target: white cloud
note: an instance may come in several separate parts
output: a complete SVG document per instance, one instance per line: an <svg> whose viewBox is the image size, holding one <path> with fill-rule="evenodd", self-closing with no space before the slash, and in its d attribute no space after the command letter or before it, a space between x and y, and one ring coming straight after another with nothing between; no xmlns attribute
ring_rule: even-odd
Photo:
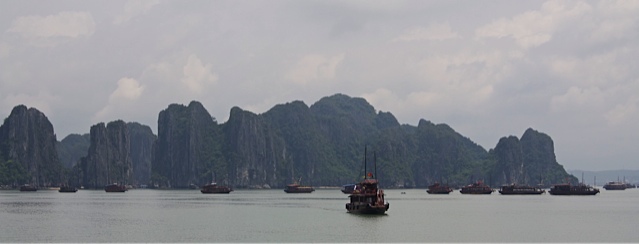
<svg viewBox="0 0 639 244"><path fill-rule="evenodd" d="M601 107L604 103L604 99L605 95L600 89L596 87L592 87L584 89L579 87L573 86L568 89L564 94L557 96L552 97L551 102L551 111L558 113L578 111L588 110L591 111L596 111L601 110Z"/></svg>
<svg viewBox="0 0 639 244"><path fill-rule="evenodd" d="M405 31L405 33L398 37L393 40L395 41L419 41L423 40L430 41L440 41L457 38L461 38L458 33L453 31L448 23L441 23L439 24L432 24L426 28L420 27L415 27L409 30Z"/></svg>
<svg viewBox="0 0 639 244"><path fill-rule="evenodd" d="M5 96L2 100L3 108L6 111L11 111L12 108L20 104L23 104L28 107L33 107L38 109L38 110L46 115L50 116L53 112L51 105L52 104L60 100L60 98L56 96L51 94L47 91L41 91L43 90L37 92L35 95L22 93L18 94L9 94Z"/></svg>
<svg viewBox="0 0 639 244"><path fill-rule="evenodd" d="M218 78L216 74L212 73L212 65L208 64L204 65L200 59L195 55L193 54L189 56L186 64L183 68L183 74L184 76L181 80L189 89L192 92L197 93L201 93L203 90L203 88L210 84L214 84L217 82Z"/></svg>
<svg viewBox="0 0 639 244"><path fill-rule="evenodd" d="M12 26L6 31L20 34L24 38L33 41L40 41L45 40L48 38L71 38L90 37L95 31L95 23L91 14L87 12L61 12L55 15L41 16L27 16L19 17L13 21Z"/></svg>
<svg viewBox="0 0 639 244"><path fill-rule="evenodd" d="M113 24L121 24L126 22L140 15L146 14L152 7L160 3L159 0L146 0L142 1L136 0L130 0L125 3L123 13L115 17Z"/></svg>
<svg viewBox="0 0 639 244"><path fill-rule="evenodd" d="M496 38L511 37L520 46L525 49L539 46L551 40L555 32L567 22L572 20L591 11L592 7L585 3L579 2L572 6L565 6L563 2L553 1L548 1L542 5L541 11L529 11L510 18L501 18L489 24L476 29L475 34L478 38L485 38L489 37Z"/></svg>
<svg viewBox="0 0 639 244"><path fill-rule="evenodd" d="M145 87L139 83L136 79L126 77L122 78L118 81L118 85L114 92L110 95L108 100L108 104L95 114L94 121L104 121L111 116L115 116L113 113L118 110L123 111L129 110L131 107L131 103L139 99L143 92Z"/></svg>
<svg viewBox="0 0 639 244"><path fill-rule="evenodd" d="M617 126L621 124L630 123L635 124L638 117L639 112L637 109L639 102L639 97L634 97L629 99L625 104L620 104L616 105L613 109L604 114L604 118L605 117L609 125L613 126Z"/></svg>
<svg viewBox="0 0 639 244"><path fill-rule="evenodd" d="M336 70L339 65L344 59L345 55L343 53L338 55L330 57L314 54L304 56L291 70L289 70L286 76L289 81L298 84L306 84L314 82L321 82L335 78Z"/></svg>

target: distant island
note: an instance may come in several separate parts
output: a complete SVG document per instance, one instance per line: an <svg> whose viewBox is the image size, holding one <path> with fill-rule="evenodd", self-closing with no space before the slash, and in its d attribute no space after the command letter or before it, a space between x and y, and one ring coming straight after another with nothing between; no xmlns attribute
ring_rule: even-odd
<svg viewBox="0 0 639 244"><path fill-rule="evenodd" d="M537 185L546 185L568 181L578 183L578 178L569 174L556 160L553 141L550 136L530 128L526 129L521 137L509 136L500 138L494 149L486 150L445 124L436 124L424 119L414 126L399 123L391 112L376 111L365 99L336 94L321 99L308 107L302 100L276 105L265 113L257 114L233 106L227 123L219 124L198 101L193 101L187 105L171 104L158 115L158 134L154 135L149 126L120 120L94 124L85 135L72 134L58 142L51 124L45 115L35 108L16 105L0 127L0 185L6 188L24 184L43 186L56 186L63 184L87 188L99 188L111 183L166 188L187 188L194 185L201 186L214 180L238 188L281 188L301 177L305 184L315 186L338 186L359 181L364 175L363 169L364 147L371 153L375 152L379 178L384 188L424 188L436 182L441 182L454 186L461 186L480 180L494 187L511 183Z"/></svg>

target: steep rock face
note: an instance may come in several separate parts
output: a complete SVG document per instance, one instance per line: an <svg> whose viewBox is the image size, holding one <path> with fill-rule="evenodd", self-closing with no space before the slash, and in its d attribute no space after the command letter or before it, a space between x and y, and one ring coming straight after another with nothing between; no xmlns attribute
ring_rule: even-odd
<svg viewBox="0 0 639 244"><path fill-rule="evenodd" d="M152 167L153 175L153 181L163 186L178 188L185 188L192 184L200 185L212 180L213 175L226 177L226 163L220 151L220 145L222 141L217 123L199 102L193 101L187 107L173 103L166 109L160 112L158 120L158 138L155 145L155 156Z"/></svg>
<svg viewBox="0 0 639 244"><path fill-rule="evenodd" d="M109 122L105 128L104 123L99 123L91 127L90 133L91 143L87 156L81 159L82 176L83 180L82 184L86 187L97 189L101 189L104 185L113 183L126 184L132 184L133 168L130 152L130 140L127 126L125 122L121 120Z"/></svg>
<svg viewBox="0 0 639 244"><path fill-rule="evenodd" d="M153 155L153 145L158 137L152 133L151 127L133 122L127 123L130 141L130 152L133 169L133 185L149 184L151 177L151 166Z"/></svg>
<svg viewBox="0 0 639 244"><path fill-rule="evenodd" d="M508 137L504 137L500 139L494 150L494 154L496 161L497 177L493 180L496 182L500 182L522 184L528 184L524 180L524 161L523 148L518 138L514 136L510 136Z"/></svg>
<svg viewBox="0 0 639 244"><path fill-rule="evenodd" d="M283 186L286 179L279 178L280 169L288 165L294 164L291 162L287 162L287 152L282 138L278 136L262 117L250 112L245 111L235 106L231 111L229 119L223 127L223 132L226 139L225 148L225 154L229 164L229 172L231 176L232 183L241 187L254 187L268 184L274 187Z"/></svg>
<svg viewBox="0 0 639 244"><path fill-rule="evenodd" d="M529 128L525 132L520 141L516 136L505 137L501 139L495 148L490 153L495 162L493 171L494 181L493 185L512 184L510 183L533 185L558 183L563 182L567 179L575 184L578 180L567 173L563 167L556 160L553 141L548 135Z"/></svg>
<svg viewBox="0 0 639 244"><path fill-rule="evenodd" d="M13 108L13 109L0 128L0 150L5 159L15 161L21 168L25 170L25 175L20 180L19 184L27 183L42 186L58 185L62 180L62 167L58 157L56 146L57 139L52 126L47 117L41 112L34 108L28 108L23 105L19 105Z"/></svg>
<svg viewBox="0 0 639 244"><path fill-rule="evenodd" d="M88 150L90 145L90 134L78 135L80 134L70 134L61 141L57 143L57 148L59 157L61 162L64 167L68 169L74 166L79 163L81 158L87 155Z"/></svg>

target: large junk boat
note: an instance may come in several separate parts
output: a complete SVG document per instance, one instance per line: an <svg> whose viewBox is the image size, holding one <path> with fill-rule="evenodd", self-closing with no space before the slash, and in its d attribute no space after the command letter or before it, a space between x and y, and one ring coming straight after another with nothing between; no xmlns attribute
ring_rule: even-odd
<svg viewBox="0 0 639 244"><path fill-rule="evenodd" d="M106 192L126 192L127 190L126 186L124 185L120 185L116 183L111 184L107 185L104 188Z"/></svg>
<svg viewBox="0 0 639 244"><path fill-rule="evenodd" d="M385 202L383 190L379 188L379 183L372 173L368 173L364 178L364 180L360 182L349 196L350 202L345 205L347 212L357 214L384 214L389 208L389 203ZM364 172L366 172L366 150L365 148L364 167Z"/></svg>
<svg viewBox="0 0 639 244"><path fill-rule="evenodd" d="M316 190L313 187L309 186L304 186L300 185L301 180L301 176L300 179L291 184L286 185L284 191L287 193L311 193Z"/></svg>
<svg viewBox="0 0 639 244"><path fill-rule="evenodd" d="M37 188L35 186L27 184L20 186L20 191L22 192L26 192L37 191Z"/></svg>
<svg viewBox="0 0 639 244"><path fill-rule="evenodd" d="M512 185L505 185L500 188L499 193L503 195L539 195L545 193L545 190L541 189L542 188L532 186L511 184Z"/></svg>
<svg viewBox="0 0 639 244"><path fill-rule="evenodd" d="M486 185L481 181L476 181L478 182L465 186L463 186L460 191L461 194L492 194L493 190L490 186Z"/></svg>
<svg viewBox="0 0 639 244"><path fill-rule="evenodd" d="M609 190L624 190L629 187L626 185L628 184L621 182L616 181L618 182L611 181L613 182L609 182L603 186L604 189Z"/></svg>
<svg viewBox="0 0 639 244"><path fill-rule="evenodd" d="M227 186L222 186L218 185L214 182L202 186L204 187L201 188L201 193L210 194L227 194L234 190Z"/></svg>
<svg viewBox="0 0 639 244"><path fill-rule="evenodd" d="M569 183L567 183L565 184L560 184L554 185L550 188L549 193L552 195L595 195L600 192L599 189L584 184L572 185Z"/></svg>
<svg viewBox="0 0 639 244"><path fill-rule="evenodd" d="M346 184L342 186L340 190L342 190L340 191L346 194L350 194L354 192L353 191L356 189L357 185L355 184Z"/></svg>
<svg viewBox="0 0 639 244"><path fill-rule="evenodd" d="M428 186L427 193L432 194L448 194L454 190L447 185L441 185L440 183L436 182L432 185Z"/></svg>

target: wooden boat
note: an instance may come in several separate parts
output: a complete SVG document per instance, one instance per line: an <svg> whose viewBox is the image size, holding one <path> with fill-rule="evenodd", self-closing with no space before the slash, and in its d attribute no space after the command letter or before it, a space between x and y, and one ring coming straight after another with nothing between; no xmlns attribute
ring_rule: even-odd
<svg viewBox="0 0 639 244"><path fill-rule="evenodd" d="M37 191L37 188L35 186L27 184L20 186L20 191L23 192L33 192Z"/></svg>
<svg viewBox="0 0 639 244"><path fill-rule="evenodd" d="M611 182L606 183L603 187L604 189L609 190L624 190L627 188L628 188L626 183L620 182L611 181Z"/></svg>
<svg viewBox="0 0 639 244"><path fill-rule="evenodd" d="M346 184L341 187L341 191L346 194L350 194L355 190L357 185L355 184Z"/></svg>
<svg viewBox="0 0 639 244"><path fill-rule="evenodd" d="M567 183L565 184L560 184L554 185L550 188L549 193L552 195L595 195L600 192L599 189L584 184L572 185L569 183Z"/></svg>
<svg viewBox="0 0 639 244"><path fill-rule="evenodd" d="M127 190L126 186L117 184L118 183L114 183L112 184L106 185L104 188L106 192L126 192Z"/></svg>
<svg viewBox="0 0 639 244"><path fill-rule="evenodd" d="M539 195L545 193L545 190L541 189L542 188L532 186L511 184L512 185L505 185L500 188L499 193L503 195Z"/></svg>
<svg viewBox="0 0 639 244"><path fill-rule="evenodd" d="M309 186L303 186L298 183L301 182L301 177L300 180L297 181L291 184L286 185L284 191L287 193L311 193L315 190L313 187Z"/></svg>
<svg viewBox="0 0 639 244"><path fill-rule="evenodd" d="M77 188L76 187L68 186L61 186L59 190L60 193L73 193L77 192Z"/></svg>
<svg viewBox="0 0 639 244"><path fill-rule="evenodd" d="M463 186L460 191L461 194L492 194L493 190L490 186L486 185L481 181L476 181L478 182L465 186Z"/></svg>
<svg viewBox="0 0 639 244"><path fill-rule="evenodd" d="M440 183L436 182L432 185L428 186L427 193L430 194L448 194L454 190L447 185L441 185Z"/></svg>
<svg viewBox="0 0 639 244"><path fill-rule="evenodd" d="M203 186L201 189L201 193L208 194L227 194L234 190L227 186L222 186L218 185L214 182L213 182Z"/></svg>
<svg viewBox="0 0 639 244"><path fill-rule="evenodd" d="M384 214L389 208L389 203L385 201L384 197L385 197L383 190L378 187L379 183L377 179L375 179L372 173L368 173L365 177L364 180L357 185L355 190L349 196L350 202L345 205L346 209L348 213L363 214ZM366 149L364 163L366 173Z"/></svg>

